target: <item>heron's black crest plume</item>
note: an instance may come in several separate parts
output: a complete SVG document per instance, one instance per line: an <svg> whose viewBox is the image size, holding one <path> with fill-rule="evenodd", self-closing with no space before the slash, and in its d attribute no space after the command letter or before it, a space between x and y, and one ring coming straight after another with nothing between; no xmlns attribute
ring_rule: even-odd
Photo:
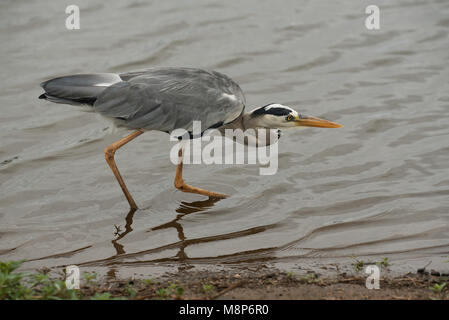
<svg viewBox="0 0 449 320"><path fill-rule="evenodd" d="M281 107L272 107L270 108L268 107L274 103L270 103L270 104L264 106L253 111L252 114L254 116L258 116L270 114L270 115L281 116L289 115L292 112L289 109Z"/></svg>

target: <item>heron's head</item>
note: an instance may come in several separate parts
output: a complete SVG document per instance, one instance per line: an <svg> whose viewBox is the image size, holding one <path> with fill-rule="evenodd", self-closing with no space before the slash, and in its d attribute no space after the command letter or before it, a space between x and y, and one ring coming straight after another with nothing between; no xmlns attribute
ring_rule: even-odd
<svg viewBox="0 0 449 320"><path fill-rule="evenodd" d="M344 127L337 123L311 116L301 114L289 107L279 104L272 103L260 108L255 109L250 113L251 117L251 121L255 127L266 128L278 128L301 127L311 127L334 128Z"/></svg>

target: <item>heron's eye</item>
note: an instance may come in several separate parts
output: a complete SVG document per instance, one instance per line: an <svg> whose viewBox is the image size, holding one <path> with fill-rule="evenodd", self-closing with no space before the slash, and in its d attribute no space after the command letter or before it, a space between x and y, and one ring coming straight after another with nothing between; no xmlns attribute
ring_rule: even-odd
<svg viewBox="0 0 449 320"><path fill-rule="evenodd" d="M287 121L291 121L295 118L291 115L288 115L286 118Z"/></svg>

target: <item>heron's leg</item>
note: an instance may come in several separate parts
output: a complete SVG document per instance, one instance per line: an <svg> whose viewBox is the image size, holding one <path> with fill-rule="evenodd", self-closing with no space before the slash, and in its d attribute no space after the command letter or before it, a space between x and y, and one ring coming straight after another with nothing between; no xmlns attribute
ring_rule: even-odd
<svg viewBox="0 0 449 320"><path fill-rule="evenodd" d="M178 152L179 162L176 169L176 174L174 184L176 188L183 192L194 193L204 195L213 198L223 199L228 197L228 195L223 194L210 191L204 189L198 188L191 186L184 182L183 177L182 179L183 161L183 148L181 147Z"/></svg>
<svg viewBox="0 0 449 320"><path fill-rule="evenodd" d="M129 192L117 167L115 162L114 155L117 150L124 145L129 142L143 133L143 130L139 130L135 131L129 135L114 143L105 148L105 157L106 161L110 167L114 174L118 182L128 201L131 208L137 209L137 205Z"/></svg>

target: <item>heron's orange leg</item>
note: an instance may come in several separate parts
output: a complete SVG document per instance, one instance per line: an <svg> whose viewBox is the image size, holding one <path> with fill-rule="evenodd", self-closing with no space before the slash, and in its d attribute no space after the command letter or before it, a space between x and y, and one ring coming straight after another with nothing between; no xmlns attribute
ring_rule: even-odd
<svg viewBox="0 0 449 320"><path fill-rule="evenodd" d="M194 193L204 195L213 198L223 199L228 197L228 195L223 194L210 191L204 189L198 188L191 186L184 182L183 177L182 179L183 161L183 151L181 147L178 153L179 161L179 163L176 169L176 174L174 184L176 188L183 192Z"/></svg>
<svg viewBox="0 0 449 320"><path fill-rule="evenodd" d="M137 209L137 205L129 192L119 171L116 165L114 157L115 152L121 147L135 138L142 134L145 131L139 129L139 130L135 131L129 135L114 143L105 148L105 157L106 161L110 167L114 174L131 207L132 209Z"/></svg>

